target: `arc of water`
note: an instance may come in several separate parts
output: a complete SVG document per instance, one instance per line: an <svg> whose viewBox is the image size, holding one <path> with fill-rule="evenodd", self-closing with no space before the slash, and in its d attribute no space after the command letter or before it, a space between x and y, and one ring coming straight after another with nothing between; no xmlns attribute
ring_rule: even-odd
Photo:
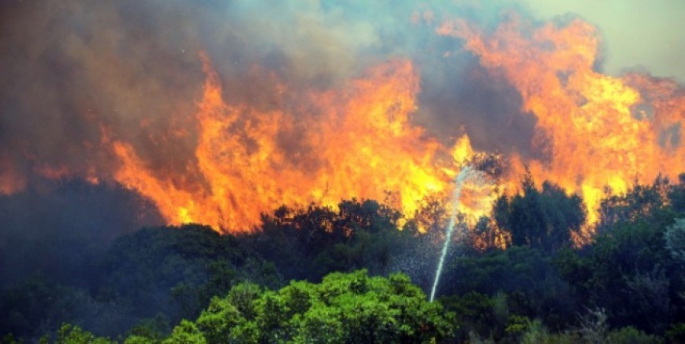
<svg viewBox="0 0 685 344"><path fill-rule="evenodd" d="M442 271L445 259L452 236L456 222L459 200L462 188L464 183L472 174L473 170L471 166L465 166L460 172L455 179L455 187L453 195L453 203L451 211L451 215L449 223L446 229L446 235L437 269L429 300L431 303L434 299L436 290Z"/></svg>

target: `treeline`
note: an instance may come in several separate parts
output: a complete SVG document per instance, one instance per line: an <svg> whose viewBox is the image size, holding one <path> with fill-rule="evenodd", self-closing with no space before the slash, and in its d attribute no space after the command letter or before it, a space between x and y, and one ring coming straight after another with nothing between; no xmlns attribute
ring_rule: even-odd
<svg viewBox="0 0 685 344"><path fill-rule="evenodd" d="M3 291L0 297L0 334L10 343L17 337L32 343L47 334L50 341L69 342L110 341L135 343L160 342L255 342L310 342L329 337L333 342L421 342L435 340L449 342L637 342L685 342L685 177L674 183L660 177L652 185L635 185L626 195L609 195L603 200L594 238L584 237L581 228L586 219L582 199L546 182L538 189L530 176L523 178L518 196L498 198L491 217L480 219L474 229L462 227L449 256L437 294L439 302L427 304L424 292L430 289L449 214L434 200L428 200L422 210L409 219L387 205L371 200L346 200L336 209L315 205L297 209L283 207L263 216L261 230L247 236L219 235L207 227L195 225L144 229L118 238L104 256L78 264L89 264L84 273L58 285L36 278Z"/></svg>

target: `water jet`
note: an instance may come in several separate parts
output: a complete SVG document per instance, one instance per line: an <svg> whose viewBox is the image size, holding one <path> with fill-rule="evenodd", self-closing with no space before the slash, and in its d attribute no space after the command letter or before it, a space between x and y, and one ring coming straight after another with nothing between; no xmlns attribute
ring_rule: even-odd
<svg viewBox="0 0 685 344"><path fill-rule="evenodd" d="M455 228L458 212L458 208L462 187L467 179L478 176L477 171L470 166L465 166L460 172L455 179L455 188L453 194L453 199L450 220L446 230L446 234L436 272L434 281L431 292L429 301L432 302L434 299L437 287L442 271L445 259L451 240Z"/></svg>

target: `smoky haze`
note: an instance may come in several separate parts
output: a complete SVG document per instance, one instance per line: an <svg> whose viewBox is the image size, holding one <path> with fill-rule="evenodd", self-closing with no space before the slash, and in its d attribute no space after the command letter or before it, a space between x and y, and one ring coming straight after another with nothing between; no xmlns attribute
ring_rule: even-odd
<svg viewBox="0 0 685 344"><path fill-rule="evenodd" d="M461 15L486 27L494 25L503 11L513 9L540 19L550 19L557 15L578 14L598 26L605 39L605 59L600 67L614 74L630 68L645 68L659 75L683 78L679 58L684 48L671 24L684 5L676 1L632 2L602 1L560 1L461 2L457 4L399 5L384 1L374 3L297 1L293 2L247 1L226 2L218 1L124 1L108 4L69 0L46 3L5 2L2 8L1 63L5 82L0 90L0 136L1 184L20 185L27 176L38 171L107 179L114 168L111 153L100 149L104 139L119 139L132 143L145 161L161 169L181 170L192 156L196 138L192 130L171 137L167 133L194 126L192 116L202 90L203 75L199 53L205 51L223 80L227 101L247 102L256 107L284 106L273 100L275 91L272 82L249 77L255 65L276 73L280 81L294 89L325 88L356 75L370 65L394 57L410 57L418 66L422 77L419 109L414 120L446 142L467 131L476 149L529 154L534 118L520 113L520 99L504 80L496 80L453 41L433 35L434 25L446 13ZM412 20L412 16L430 11L432 16L424 20ZM616 10L622 15L607 15ZM448 59L442 54L452 52Z"/></svg>
<svg viewBox="0 0 685 344"><path fill-rule="evenodd" d="M417 121L447 141L452 140L464 129L471 134L476 148L509 151L513 148L526 151L532 129L530 120L518 120L518 100L505 85L493 87L476 60L463 53L453 59L444 59L442 52L458 49L454 43L436 36L429 22L411 22L412 14L423 9L384 1L373 4L340 2L200 1L122 1L114 3L94 3L75 0L63 0L47 3L9 2L2 7L1 63L5 82L0 90L0 102L3 106L0 122L0 156L5 167L0 179L5 186L22 184L33 172L108 179L116 166L110 152L101 149L103 140L119 139L133 144L138 154L149 164L163 170L182 171L192 158L196 139L192 130L195 106L201 95L204 77L200 53L206 53L221 76L228 102L246 102L255 107L267 109L284 104L275 100L277 91L272 81L250 77L256 67L276 73L278 79L292 89L327 88L358 74L370 65L395 57L408 57L416 60L421 74L425 107L417 114ZM505 132L512 122L520 131L510 139L494 142L488 138ZM461 8L468 15L477 10L464 4ZM491 20L492 14L478 14L485 19ZM488 118L489 126L484 126L480 118ZM497 99L494 104L481 99Z"/></svg>
<svg viewBox="0 0 685 344"><path fill-rule="evenodd" d="M328 89L363 72L367 67L392 58L411 58L421 75L418 109L411 120L426 129L426 133L449 145L466 132L476 150L533 156L542 154L531 147L536 120L531 114L521 113L521 97L506 81L489 72L455 40L435 35L435 26L446 13L467 19L487 29L496 26L502 12L512 9L540 20L575 12L598 25L606 37L606 69L613 73L638 66L683 80L683 42L674 31L666 35L665 27L684 4L674 1L648 6L637 0L625 5L626 16L609 15L618 1L597 3L598 12L589 1L549 5L549 1L441 1L421 6L394 1L269 1L169 0L97 2L81 0L60 0L43 2L6 1L0 7L0 68L4 79L0 87L0 189L4 221L13 225L2 226L3 235L32 248L59 234L98 230L124 233L144 225L159 223L158 215L140 216L140 199L112 183L117 161L102 142L120 140L131 143L142 160L159 173L192 174L188 169L197 141L194 116L204 83L201 53L206 55L221 78L227 103L246 103L263 110L289 106L310 89ZM102 183L95 186L67 184L37 192L33 182L44 177L60 180L86 179ZM93 219L99 212L98 204L120 217L130 211L132 219L119 222ZM285 135L280 142L290 152L311 149L300 145L297 137ZM25 250L5 257L5 266L19 265ZM640 21L640 41L649 46L626 44ZM275 79L293 91L284 100ZM45 202L49 212L33 209L35 203ZM107 242L109 236L101 234L86 237ZM63 208L50 206L58 193ZM274 79L254 77L274 74ZM642 9L651 15L640 18ZM2 251L14 250L7 243ZM68 219L54 212L69 214ZM30 214L31 221L20 220ZM95 207L80 207L91 202Z"/></svg>

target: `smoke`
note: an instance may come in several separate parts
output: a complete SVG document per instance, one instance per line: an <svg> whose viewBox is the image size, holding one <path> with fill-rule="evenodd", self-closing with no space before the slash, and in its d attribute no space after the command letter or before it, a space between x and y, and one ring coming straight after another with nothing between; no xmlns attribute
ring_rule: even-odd
<svg viewBox="0 0 685 344"><path fill-rule="evenodd" d="M301 133L307 129L307 120L320 115L302 103L316 90L319 95L345 84L371 67L392 59L409 59L421 77L417 110L412 114L411 123L426 130L424 134L449 147L465 133L476 150L520 156L525 160L545 156L539 146L533 146L537 117L523 111L521 94L501 74L482 66L478 58L464 48L462 40L437 35L434 30L446 19L462 18L490 33L512 11L537 22L579 15L597 26L603 36L603 54L596 67L614 75L627 69L644 68L658 75L685 79L685 42L679 39L677 16L685 5L678 1L547 1L532 0L506 1L429 1L419 4L386 0L379 1L165 0L97 2L82 0L57 0L48 2L6 1L0 4L0 65L3 81L0 85L0 194L11 194L3 206L7 222L20 214L36 214L34 222L17 225L50 228L50 216L32 209L21 189L33 198L48 197L31 189L42 180L83 179L104 196L116 186L113 180L120 163L108 143L113 141L129 143L144 165L159 175L173 175L172 184L197 177L195 150L198 144L196 112L203 95L204 77L202 56L206 56L221 80L225 103L244 104L258 111L286 109L296 118L292 127L279 133L276 142L294 164L316 169L306 152L317 148L304 142ZM141 211L130 202L120 201L134 215ZM27 231L24 238L44 235L40 230ZM73 220L88 216L86 209L73 215ZM154 220L123 224L127 229ZM66 224L51 228L52 233L61 232Z"/></svg>
<svg viewBox="0 0 685 344"><path fill-rule="evenodd" d="M166 122L173 113L192 112L193 98L197 93L202 77L196 54L184 54L179 42L173 39L160 39L159 35L181 34L182 20L173 32L158 33L160 27L151 23L155 17L136 17L137 10L122 3L113 4L57 1L46 3L17 2L3 10L3 32L0 46L4 52L0 57L6 82L0 91L3 115L0 124L0 147L23 176L47 168L83 176L94 166L98 177L104 177L112 167L106 152L99 151L104 129L111 130L111 134L137 143L141 151L151 158L158 156L158 150L184 152L182 145L171 147L155 142L154 129L164 129L175 124Z"/></svg>
<svg viewBox="0 0 685 344"><path fill-rule="evenodd" d="M265 76L275 72L275 79L293 89L326 88L357 75L371 65L395 57L408 57L416 60L424 79L424 103L429 104L417 114L417 120L449 141L462 126L471 134L477 149L497 148L508 152L510 145L523 150L532 127L529 120L518 120L516 96L505 86L494 87L475 60L464 55L447 61L441 54L454 48L453 43L434 35L431 23L413 20L412 16L434 9L388 1L373 2L263 1L120 1L113 3L95 3L78 0L60 0L47 3L13 1L3 4L0 64L5 82L0 89L1 116L0 121L0 159L3 165L0 182L7 190L18 189L32 173L85 176L107 179L116 166L110 152L102 151L101 144L104 139L117 139L132 143L142 159L159 170L183 171L193 154L196 141L192 116L201 94L203 75L199 52L206 52L224 82L227 102L246 102L258 108L281 106L275 81ZM521 128L521 134L496 144L487 139L501 133L510 125ZM480 118L503 125L492 130L482 125ZM480 8L461 4L456 9L474 13ZM494 9L478 16L492 18ZM482 97L495 102L481 102Z"/></svg>
<svg viewBox="0 0 685 344"><path fill-rule="evenodd" d="M604 36L606 55L601 67L614 75L628 68L642 67L659 75L683 78L682 52L685 48L672 24L685 5L677 1L638 2L600 1L436 1L418 5L388 1L369 2L355 1L119 1L115 3L93 3L80 0L60 0L47 3L5 2L2 6L2 24L0 64L5 82L0 89L0 162L3 167L0 182L4 190L20 189L27 175L48 169L52 172L106 178L114 167L110 153L99 150L104 136L132 143L143 159L159 169L182 170L192 158L195 141L192 117L201 92L203 76L198 52L206 52L225 85L227 100L266 108L284 105L276 100L278 91L273 79L263 77L274 72L278 81L293 89L326 88L354 76L372 65L392 57L409 57L416 63L422 76L420 102L415 121L446 142L467 132L476 149L529 154L535 119L520 112L520 95L504 81L492 75L456 42L434 34L434 26L446 17L463 17L488 29L496 26L503 12L514 10L542 21L573 12L597 25Z"/></svg>

